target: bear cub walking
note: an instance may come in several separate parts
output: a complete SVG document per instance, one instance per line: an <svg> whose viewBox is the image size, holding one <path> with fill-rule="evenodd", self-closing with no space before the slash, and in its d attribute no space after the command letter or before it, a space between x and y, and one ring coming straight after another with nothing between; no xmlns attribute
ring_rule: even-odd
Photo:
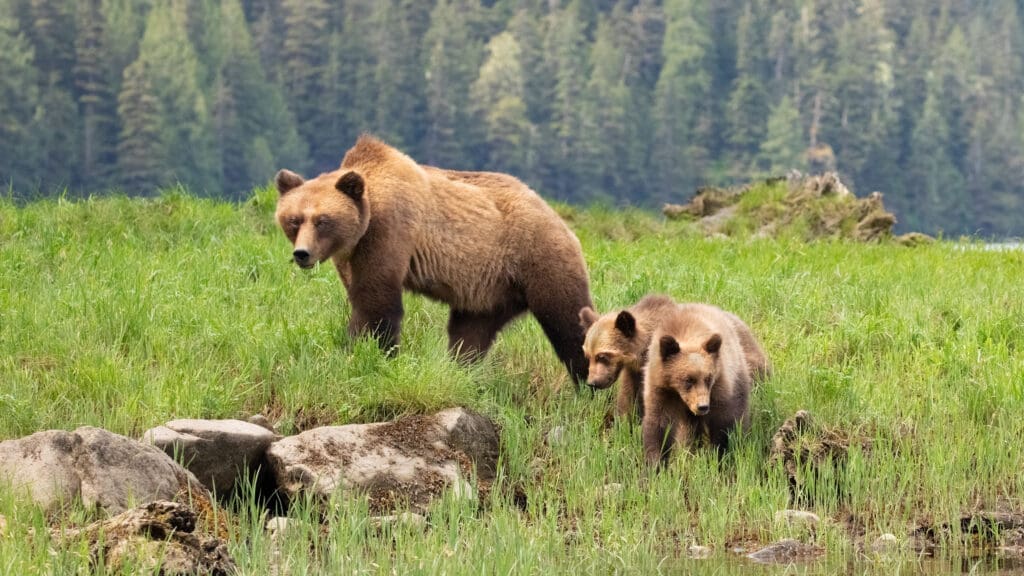
<svg viewBox="0 0 1024 576"><path fill-rule="evenodd" d="M584 354L588 361L587 385L594 389L607 389L617 381L621 381L616 398L614 416L621 419L635 410L639 416L643 416L642 393L643 372L653 331L664 316L677 308L677 303L667 296L649 295L625 310L598 315L591 307L584 307L579 313L581 324L586 332L583 347Z"/></svg>
<svg viewBox="0 0 1024 576"><path fill-rule="evenodd" d="M748 396L752 385L770 372L767 359L748 326L736 316L711 305L701 304L685 304L667 314L653 334L650 345L643 390L645 412L642 425L643 448L647 462L654 465L667 459L672 448L677 445L686 449L703 436L722 453L727 449L728 435L737 425L744 427L749 424Z"/></svg>

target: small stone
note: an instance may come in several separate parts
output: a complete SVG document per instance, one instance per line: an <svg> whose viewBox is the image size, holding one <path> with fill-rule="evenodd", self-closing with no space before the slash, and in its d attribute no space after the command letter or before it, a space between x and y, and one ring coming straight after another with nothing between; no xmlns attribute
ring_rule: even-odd
<svg viewBox="0 0 1024 576"><path fill-rule="evenodd" d="M254 414L247 419L247 422L260 426L272 432L277 433L273 425L267 417L261 414Z"/></svg>
<svg viewBox="0 0 1024 576"><path fill-rule="evenodd" d="M412 529L425 530L428 524L425 516L411 512L407 512L394 515L378 516L369 518L370 526L378 530L388 527L392 529L404 527Z"/></svg>
<svg viewBox="0 0 1024 576"><path fill-rule="evenodd" d="M294 529L295 521L286 517L274 517L267 520L265 524L264 528L269 534L272 540L278 540L290 529ZM289 528L290 525L294 528Z"/></svg>
<svg viewBox="0 0 1024 576"><path fill-rule="evenodd" d="M713 551L710 547L699 545L692 545L687 549L688 557L695 559L705 559L711 556Z"/></svg>
<svg viewBox="0 0 1024 576"><path fill-rule="evenodd" d="M788 524L795 524L804 525L813 528L819 524L820 518L815 514L811 512L798 510L792 510L789 509L778 511L775 515L776 522L784 522Z"/></svg>
<svg viewBox="0 0 1024 576"><path fill-rule="evenodd" d="M602 487L601 491L601 495L606 498L615 496L619 494L623 491L624 487L621 483L609 483Z"/></svg>
<svg viewBox="0 0 1024 576"><path fill-rule="evenodd" d="M747 557L755 561L763 563L788 563L796 560L811 559L818 556L822 553L821 549L813 545L805 544L794 539L784 539L747 555Z"/></svg>
<svg viewBox="0 0 1024 576"><path fill-rule="evenodd" d="M564 426L556 426L549 431L546 439L548 446L552 447L565 446L567 439L566 431Z"/></svg>
<svg viewBox="0 0 1024 576"><path fill-rule="evenodd" d="M872 552L883 554L892 552L898 549L899 545L899 540L894 534L888 533L884 533L877 538L871 545L870 548Z"/></svg>

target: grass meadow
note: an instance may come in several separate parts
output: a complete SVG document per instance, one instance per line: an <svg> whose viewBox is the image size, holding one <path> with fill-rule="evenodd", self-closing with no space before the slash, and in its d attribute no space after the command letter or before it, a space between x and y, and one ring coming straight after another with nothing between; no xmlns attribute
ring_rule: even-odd
<svg viewBox="0 0 1024 576"><path fill-rule="evenodd" d="M657 475L643 469L638 425L604 423L614 394L574 390L535 321L525 316L505 330L484 362L464 368L446 356L446 307L407 293L401 353L389 359L370 341L347 338L348 305L333 266L303 271L289 262L290 247L272 219L275 191L263 188L244 204L202 199L175 190L147 200L121 197L0 203L0 440L90 424L132 437L174 418L243 418L263 412L287 434L320 425L376 421L463 404L491 416L503 427L499 478L482 503L444 499L432 509L426 531L400 527L379 532L368 528L366 503L355 497L336 501L322 527L314 521L319 512L298 503L290 513L310 523L289 534L276 551L281 574L824 573L916 573L963 569L974 551L958 520L965 510L1024 510L1024 251L982 251L976 243L943 241L919 247L781 238L704 239L692 226L633 209L558 207L583 244L598 310L626 307L652 291L718 305L743 317L760 337L775 372L752 396L753 426L722 460L708 449L678 456ZM775 512L794 506L783 469L768 463L770 437L798 409L808 409L817 422L865 436L871 450L852 449L844 466L826 467L800 507L823 518L815 530L776 522ZM8 521L0 542L0 572L7 574L90 573L84 550L55 549L41 533L48 519L24 501L0 491L0 512ZM244 494L229 507L234 521L230 547L242 574L269 574L275 552L262 528L265 510ZM953 528L940 536L942 564L905 552L878 557L859 549L887 531L903 540L916 526L949 524ZM823 559L790 567L758 567L734 552L791 536L826 549ZM708 560L688 560L687 549L696 543L714 550ZM558 426L560 442L546 441Z"/></svg>

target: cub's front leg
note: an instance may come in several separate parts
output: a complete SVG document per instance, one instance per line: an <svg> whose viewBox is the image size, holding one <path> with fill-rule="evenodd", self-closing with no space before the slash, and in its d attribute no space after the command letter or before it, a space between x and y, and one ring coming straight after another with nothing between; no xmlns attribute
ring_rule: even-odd
<svg viewBox="0 0 1024 576"><path fill-rule="evenodd" d="M661 402L654 401L647 404L642 422L642 441L645 459L648 465L656 466L665 460L670 451L673 438L668 435L671 423L666 421L662 410Z"/></svg>
<svg viewBox="0 0 1024 576"><path fill-rule="evenodd" d="M643 400L641 391L642 381L642 375L636 375L632 370L624 369L620 377L620 386L616 396L614 417L617 419L628 418L631 413L636 413L641 419L643 416Z"/></svg>

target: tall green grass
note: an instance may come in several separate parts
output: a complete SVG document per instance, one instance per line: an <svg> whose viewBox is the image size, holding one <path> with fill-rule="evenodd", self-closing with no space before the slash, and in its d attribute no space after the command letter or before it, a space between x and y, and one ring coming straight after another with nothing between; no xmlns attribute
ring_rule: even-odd
<svg viewBox="0 0 1024 576"><path fill-rule="evenodd" d="M806 244L796 239L703 239L690 227L635 210L558 207L584 244L596 306L602 310L627 306L651 291L718 305L744 317L762 341L776 372L753 392L753 427L723 460L704 450L678 456L662 473L651 474L642 467L638 426L626 422L604 426L613 394L573 390L537 324L527 317L506 328L485 362L464 368L446 355L446 307L407 294L401 353L389 359L369 340L351 341L345 331L349 313L342 286L330 266L303 272L289 262L289 246L272 221L274 191L260 189L249 202L237 205L170 192L154 199L102 198L0 204L0 438L8 439L47 429L94 425L132 436L172 418L243 418L258 412L269 414L288 433L319 425L366 422L464 404L494 417L503 428L499 479L483 503L444 500L432 510L426 532L399 527L379 532L367 527L365 502L342 498L330 508L325 531L311 525L288 534L277 550L292 573L745 573L754 568L729 551L794 536L826 548L826 559L795 571L907 573L923 569L910 553L883 560L858 552L857 543L888 531L902 537L920 523L956 525L944 540L948 554L966 554L959 513L980 507L1022 510L1024 413L1024 252L987 252L947 242L910 249L888 244L864 245L835 241ZM872 446L851 453L845 464L821 468L804 506L824 518L815 531L778 524L773 513L791 506L785 473L767 464L769 438L781 422L799 409L808 409L816 421L864 435ZM84 572L88 559L78 550L54 550L39 529L47 520L9 493L0 502L14 537L0 537L0 573ZM261 528L265 514L251 496L232 507L238 523L230 544L244 574L266 574L274 548ZM686 549L696 543L714 548L713 560L687 560ZM312 524L320 512L299 503L291 514ZM546 441L554 427L562 427L562 442Z"/></svg>

